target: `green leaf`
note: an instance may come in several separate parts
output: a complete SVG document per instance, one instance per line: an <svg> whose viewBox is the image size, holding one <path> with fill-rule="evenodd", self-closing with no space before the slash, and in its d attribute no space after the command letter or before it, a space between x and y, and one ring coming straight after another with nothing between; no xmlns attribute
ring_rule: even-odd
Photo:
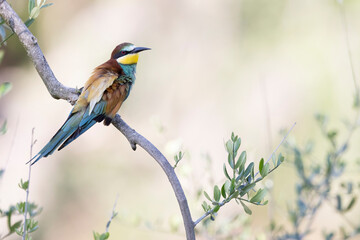
<svg viewBox="0 0 360 240"><path fill-rule="evenodd" d="M247 193L252 189L255 187L256 183L252 182L254 183L249 184L244 187L240 189L239 189L241 197L242 196L243 196Z"/></svg>
<svg viewBox="0 0 360 240"><path fill-rule="evenodd" d="M331 130L333 131L329 131L327 134L327 137L331 140L332 140L336 137L337 133L337 131L335 130Z"/></svg>
<svg viewBox="0 0 360 240"><path fill-rule="evenodd" d="M245 212L249 215L253 214L252 213L252 212L249 207L247 207L240 199L240 202Z"/></svg>
<svg viewBox="0 0 360 240"><path fill-rule="evenodd" d="M39 16L40 12L40 8L39 6L35 6L31 11L29 18L30 19L35 19Z"/></svg>
<svg viewBox="0 0 360 240"><path fill-rule="evenodd" d="M37 224L36 226L33 226L30 230L29 228L28 233L31 233L37 230L39 227Z"/></svg>
<svg viewBox="0 0 360 240"><path fill-rule="evenodd" d="M279 166L283 161L284 163L284 157L283 157L281 152L278 156L278 160L276 166Z"/></svg>
<svg viewBox="0 0 360 240"><path fill-rule="evenodd" d="M340 211L342 210L342 199L340 195L338 195L340 194L336 195L336 201L337 199L336 203L337 201L336 208L339 212Z"/></svg>
<svg viewBox="0 0 360 240"><path fill-rule="evenodd" d="M25 202L20 202L16 204L16 210L21 214L23 214L25 211Z"/></svg>
<svg viewBox="0 0 360 240"><path fill-rule="evenodd" d="M260 173L263 178L268 175L269 171L269 165L267 162L265 165L260 172Z"/></svg>
<svg viewBox="0 0 360 240"><path fill-rule="evenodd" d="M354 205L357 199L355 195L351 200L346 209L345 210L345 211L349 211Z"/></svg>
<svg viewBox="0 0 360 240"><path fill-rule="evenodd" d="M14 231L21 226L22 220L20 220L18 221L11 226L10 228L10 232L12 233L16 232Z"/></svg>
<svg viewBox="0 0 360 240"><path fill-rule="evenodd" d="M227 194L228 195L230 195L230 190L231 182L228 180L226 180L224 185L225 191Z"/></svg>
<svg viewBox="0 0 360 240"><path fill-rule="evenodd" d="M244 168L246 161L247 156L246 155L246 151L243 151L240 155L238 161L239 163L240 161L239 168L239 172L242 172Z"/></svg>
<svg viewBox="0 0 360 240"><path fill-rule="evenodd" d="M210 201L213 202L213 200L211 199L206 191L203 192L205 197Z"/></svg>
<svg viewBox="0 0 360 240"><path fill-rule="evenodd" d="M3 82L5 83L0 84L0 97L4 96L6 94L11 90L12 86L12 84L8 82Z"/></svg>
<svg viewBox="0 0 360 240"><path fill-rule="evenodd" d="M261 173L262 170L264 165L264 159L262 158L259 163L259 172Z"/></svg>
<svg viewBox="0 0 360 240"><path fill-rule="evenodd" d="M230 140L228 140L225 145L226 151L230 154L234 153L233 152L233 142Z"/></svg>
<svg viewBox="0 0 360 240"><path fill-rule="evenodd" d="M246 177L252 172L254 167L254 163L252 161L247 167L245 171L244 176Z"/></svg>
<svg viewBox="0 0 360 240"><path fill-rule="evenodd" d="M225 183L224 183L221 188L221 194L225 200L226 197L226 194ZM0 176L1 178L1 174Z"/></svg>
<svg viewBox="0 0 360 240"><path fill-rule="evenodd" d="M214 200L217 202L219 202L221 194L219 187L216 185L214 187Z"/></svg>
<svg viewBox="0 0 360 240"><path fill-rule="evenodd" d="M30 15L32 11L32 10L35 6L35 0L29 0L28 5L28 14Z"/></svg>
<svg viewBox="0 0 360 240"><path fill-rule="evenodd" d="M21 226L20 228L15 229L16 234L18 234L20 236L24 235L23 234L23 230Z"/></svg>
<svg viewBox="0 0 360 240"><path fill-rule="evenodd" d="M255 196L253 196L250 200L250 202L255 203L260 203L262 201L266 194L266 191L264 189L260 189L256 192Z"/></svg>
<svg viewBox="0 0 360 240"><path fill-rule="evenodd" d="M235 165L234 167L234 162L232 156L232 154L228 154L228 162L231 168L234 169Z"/></svg>
<svg viewBox="0 0 360 240"><path fill-rule="evenodd" d="M100 238L100 234L96 232L93 232L93 234L94 240L99 240Z"/></svg>
<svg viewBox="0 0 360 240"><path fill-rule="evenodd" d="M100 240L104 240L108 239L110 234L108 233L110 232L107 232L100 235Z"/></svg>
<svg viewBox="0 0 360 240"><path fill-rule="evenodd" d="M53 3L49 3L44 5L43 5L39 8L42 9L53 5Z"/></svg>
<svg viewBox="0 0 360 240"><path fill-rule="evenodd" d="M4 135L7 131L7 122L6 119L0 128L0 135Z"/></svg>
<svg viewBox="0 0 360 240"><path fill-rule="evenodd" d="M28 19L25 23L26 26L28 27L36 20L32 18L30 19Z"/></svg>
<svg viewBox="0 0 360 240"><path fill-rule="evenodd" d="M233 179L235 178L231 179L231 183L229 189L229 195L233 194L235 190L235 179Z"/></svg>
<svg viewBox="0 0 360 240"><path fill-rule="evenodd" d="M219 208L220 210L220 205L216 205L213 210L214 213L218 212Z"/></svg>
<svg viewBox="0 0 360 240"><path fill-rule="evenodd" d="M234 143L234 152L237 152L241 144L241 140L239 137Z"/></svg>
<svg viewBox="0 0 360 240"><path fill-rule="evenodd" d="M204 211L207 212L209 207L207 203L204 201L203 200L202 206Z"/></svg>
<svg viewBox="0 0 360 240"><path fill-rule="evenodd" d="M26 191L28 189L29 181L22 182L24 181L21 179L19 184L18 185L20 188Z"/></svg>
<svg viewBox="0 0 360 240"><path fill-rule="evenodd" d="M227 171L225 163L224 162L223 169L224 173L226 177L230 180L231 180L231 179Z"/></svg>
<svg viewBox="0 0 360 240"><path fill-rule="evenodd" d="M273 164L273 166L276 166L276 155L274 154L272 154L271 157Z"/></svg>

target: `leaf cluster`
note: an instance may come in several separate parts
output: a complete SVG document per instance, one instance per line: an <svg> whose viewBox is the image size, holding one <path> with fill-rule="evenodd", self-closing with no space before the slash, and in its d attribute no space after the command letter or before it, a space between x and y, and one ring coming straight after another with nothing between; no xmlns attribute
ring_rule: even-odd
<svg viewBox="0 0 360 240"><path fill-rule="evenodd" d="M288 218L292 226L290 230L285 231L283 225L276 226L275 221L270 225L275 239L303 239L311 233L314 217L319 214L319 208L325 204L330 205L342 218L347 219L345 214L352 210L356 203L360 188L360 184L353 181L354 180L343 181L338 185L338 181L334 180L344 177L347 164L342 155L347 151L350 139L346 139L339 145L338 130L330 129L328 125L329 120L327 116L318 113L315 117L319 125L323 138L330 145L329 149L325 150L325 159L319 163L312 161L312 155L314 147L314 143L309 141L303 148L294 143L284 144L289 154L288 159L293 162L298 178L295 188L296 194L295 205L287 208ZM347 227L341 225L338 232L342 239L347 239L356 235L360 235L360 221L357 224L347 221ZM324 232L324 239L334 239L336 235L336 231ZM354 132L356 125L349 130ZM347 230L350 226L351 232Z"/></svg>
<svg viewBox="0 0 360 240"><path fill-rule="evenodd" d="M184 153L181 151L180 150L178 154L174 156L174 159L175 163L173 167L175 169L180 161L181 161L184 156Z"/></svg>
<svg viewBox="0 0 360 240"><path fill-rule="evenodd" d="M27 203L27 213L28 217L25 225L23 220L14 221L13 219L15 218L17 219L24 216L26 203L21 201L10 207L6 210L0 209L0 218L6 218L7 225L8 229L8 233L5 235L0 237L1 240L6 238L14 233L18 234L19 236L23 236L24 230L25 228L27 232L26 237L27 240L33 239L29 234L37 230L39 226L38 227L38 222L34 220L34 217L40 214L43 208L39 208L37 204L33 203ZM21 190L28 191L29 182L21 179L18 185Z"/></svg>
<svg viewBox="0 0 360 240"><path fill-rule="evenodd" d="M228 154L227 161L223 166L223 172L226 180L220 187L216 185L213 188L213 194L210 195L204 190L204 195L210 204L205 201L201 204L205 214L210 215L211 220L214 220L217 213L221 207L232 200L241 205L246 213L250 215L253 214L251 210L246 204L248 203L256 205L266 205L268 201L263 200L266 194L266 189L256 189L256 184L262 181L266 176L277 168L284 161L284 157L280 153L276 159L275 153L271 158L273 160L271 165L263 159L260 160L257 173L255 173L255 164L253 161L246 165L247 159L247 155L246 151L240 152L241 139L232 132L230 139L225 144L225 149ZM256 176L260 173L259 177Z"/></svg>

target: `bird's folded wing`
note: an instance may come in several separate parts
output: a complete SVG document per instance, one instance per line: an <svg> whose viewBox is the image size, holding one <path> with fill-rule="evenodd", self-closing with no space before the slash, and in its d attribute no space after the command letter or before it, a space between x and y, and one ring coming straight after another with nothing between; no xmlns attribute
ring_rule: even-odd
<svg viewBox="0 0 360 240"><path fill-rule="evenodd" d="M89 105L89 114L91 114L93 110L96 103L100 101L105 90L112 85L114 81L118 78L118 75L110 72L107 73L99 75L95 73L94 73L85 84L84 90L83 91L79 98L84 98Z"/></svg>

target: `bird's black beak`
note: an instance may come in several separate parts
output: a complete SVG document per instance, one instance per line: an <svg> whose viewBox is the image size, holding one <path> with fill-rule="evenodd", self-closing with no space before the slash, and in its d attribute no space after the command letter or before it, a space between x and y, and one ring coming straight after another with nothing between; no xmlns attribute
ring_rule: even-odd
<svg viewBox="0 0 360 240"><path fill-rule="evenodd" d="M137 47L135 48L130 52L135 53L136 53L147 50L152 50L150 48L142 47Z"/></svg>

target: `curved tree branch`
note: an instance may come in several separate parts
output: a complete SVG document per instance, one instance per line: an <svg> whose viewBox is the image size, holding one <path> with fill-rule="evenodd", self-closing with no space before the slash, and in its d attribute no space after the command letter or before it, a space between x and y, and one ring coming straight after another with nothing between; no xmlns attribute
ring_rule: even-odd
<svg viewBox="0 0 360 240"><path fill-rule="evenodd" d="M37 42L37 40L28 29L20 18L7 2L6 0L0 0L0 15L6 22L18 37L39 74L52 97L56 99L63 99L68 101L73 104L75 103L78 97L78 90L73 88L66 87L57 80L46 60ZM167 176L177 199L182 215L186 233L187 240L195 240L194 226L187 200L178 178L169 162L159 150L149 141L126 124L118 114L113 121L113 125L127 138L130 143L133 150L136 150L136 143L140 146L154 158L162 168Z"/></svg>

